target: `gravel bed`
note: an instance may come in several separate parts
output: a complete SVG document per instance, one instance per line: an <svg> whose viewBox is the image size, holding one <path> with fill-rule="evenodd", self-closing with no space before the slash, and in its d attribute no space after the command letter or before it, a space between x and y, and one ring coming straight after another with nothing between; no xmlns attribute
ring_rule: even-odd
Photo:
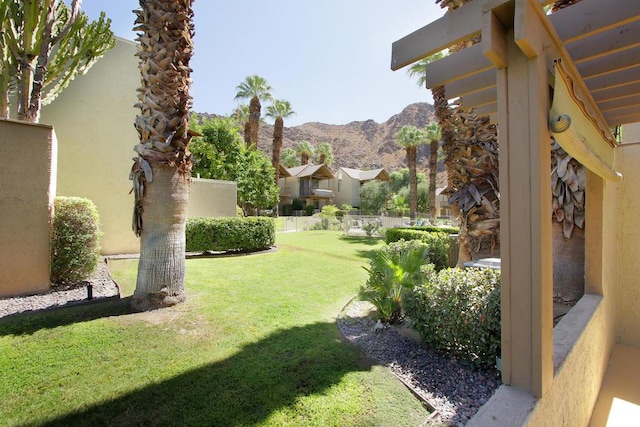
<svg viewBox="0 0 640 427"><path fill-rule="evenodd" d="M101 258L93 275L89 280L81 282L70 287L53 289L45 293L34 295L0 299L0 318L18 313L38 311L61 306L76 304L87 302L88 293L87 288L88 283L92 285L93 300L98 300L113 297L119 297L120 293L118 286L112 279L109 274L108 265L106 259Z"/></svg>
<svg viewBox="0 0 640 427"><path fill-rule="evenodd" d="M429 420L434 426L444 423L454 426L465 425L501 384L500 374L497 369L475 371L452 358L441 355L419 341L400 332L397 327L378 327L370 314L373 308L368 302L351 301L338 318L338 325L346 338L363 349L366 354L386 366L417 395L437 411Z"/></svg>

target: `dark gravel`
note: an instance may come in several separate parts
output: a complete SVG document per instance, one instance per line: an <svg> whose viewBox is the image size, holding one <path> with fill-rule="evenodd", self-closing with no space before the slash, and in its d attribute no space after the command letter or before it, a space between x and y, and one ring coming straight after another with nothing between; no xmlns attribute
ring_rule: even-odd
<svg viewBox="0 0 640 427"><path fill-rule="evenodd" d="M365 353L387 367L417 395L438 412L430 420L431 424L437 425L444 423L455 426L464 425L491 396L501 383L499 370L495 369L476 371L451 358L434 351L411 335L409 328L384 327L379 328L371 315L372 306L368 303L359 301L351 301L338 318L338 325L346 338L363 349Z"/></svg>
<svg viewBox="0 0 640 427"><path fill-rule="evenodd" d="M36 295L15 297L11 298L0 298L0 318L6 316L27 312L39 311L52 308L87 302L87 284L92 284L93 300L99 300L107 298L118 298L120 294L119 289L117 285L110 276L107 262L103 257L99 262L95 272L89 280L64 288L55 288L45 293Z"/></svg>

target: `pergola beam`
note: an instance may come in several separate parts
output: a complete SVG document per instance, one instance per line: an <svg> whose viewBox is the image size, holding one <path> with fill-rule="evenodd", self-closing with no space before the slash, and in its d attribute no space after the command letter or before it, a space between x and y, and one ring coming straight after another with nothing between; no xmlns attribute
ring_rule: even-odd
<svg viewBox="0 0 640 427"><path fill-rule="evenodd" d="M481 44L477 44L447 57L426 65L426 84L428 88L440 86L453 81L463 79L483 72L493 68L493 64L484 56ZM453 74L451 70L457 70Z"/></svg>
<svg viewBox="0 0 640 427"><path fill-rule="evenodd" d="M631 94L640 93L640 82L636 82L610 88L607 88L593 93L593 97L598 103L621 98L628 96Z"/></svg>
<svg viewBox="0 0 640 427"><path fill-rule="evenodd" d="M640 103L640 95L635 94L629 96L610 101L604 102L598 104L601 110L605 116L609 113L619 110L624 110L632 108Z"/></svg>
<svg viewBox="0 0 640 427"><path fill-rule="evenodd" d="M582 39L576 42L567 45L567 50L576 64L612 54L618 51L623 51L640 45L640 20L630 22L624 25L610 29L600 34L596 37Z"/></svg>
<svg viewBox="0 0 640 427"><path fill-rule="evenodd" d="M462 104L464 108L477 108L489 104L495 104L497 101L497 91L495 87L491 87L484 90L462 97ZM495 110L491 112L498 112Z"/></svg>
<svg viewBox="0 0 640 427"><path fill-rule="evenodd" d="M496 79L495 70L491 69L483 72L460 80L457 80L444 86L447 98L450 99L461 97L487 89L496 86Z"/></svg>
<svg viewBox="0 0 640 427"><path fill-rule="evenodd" d="M619 0L613 8L608 2L601 0L582 0L582 1L569 7L552 14L549 18L553 24L562 40L566 43L571 43L628 23L640 20L640 2L637 0Z"/></svg>
<svg viewBox="0 0 640 427"><path fill-rule="evenodd" d="M477 0L446 14L441 18L421 28L397 41L392 44L392 52L391 69L396 70L447 48L452 45L460 42L480 33L481 23L481 9L483 1Z"/></svg>
<svg viewBox="0 0 640 427"><path fill-rule="evenodd" d="M595 96L598 91L614 88L620 86L625 86L631 83L640 82L640 64L636 64L634 67L621 70L616 70L615 72L590 79L586 83L588 87Z"/></svg>
<svg viewBox="0 0 640 427"><path fill-rule="evenodd" d="M638 65L638 58L640 58L640 46L637 46L630 49L623 50L582 63L576 66L585 81L592 78L608 74L614 71L620 71L625 69L634 67Z"/></svg>

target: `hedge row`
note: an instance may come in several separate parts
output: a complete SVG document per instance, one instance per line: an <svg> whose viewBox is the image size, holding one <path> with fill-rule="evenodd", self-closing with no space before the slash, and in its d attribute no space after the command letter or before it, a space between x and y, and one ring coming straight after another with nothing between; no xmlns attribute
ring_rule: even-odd
<svg viewBox="0 0 640 427"><path fill-rule="evenodd" d="M428 254L430 262L433 263L438 271L449 266L449 250L450 244L448 234L441 232L428 232L412 229L390 228L386 230L385 239L387 244L389 244L404 240L406 241L417 240L423 242L428 246Z"/></svg>
<svg viewBox="0 0 640 427"><path fill-rule="evenodd" d="M406 228L406 229L423 231L430 232L443 232L449 234L458 234L459 232L459 228L457 227L443 227L427 225L428 226L415 226L410 228Z"/></svg>
<svg viewBox="0 0 640 427"><path fill-rule="evenodd" d="M186 251L191 252L220 251L233 251L248 252L267 249L274 245L275 239L275 224L273 218L261 217L237 217L235 218L191 218L187 220L186 229Z"/></svg>
<svg viewBox="0 0 640 427"><path fill-rule="evenodd" d="M84 198L74 197L59 197L54 198L54 216L51 230L50 243L51 254L50 281L55 285L66 286L88 278L92 275L98 263L100 251L100 239L102 234L99 228L99 217L97 209L92 201Z"/></svg>
<svg viewBox="0 0 640 427"><path fill-rule="evenodd" d="M390 228L386 230L385 239L387 244L403 239L406 240L421 240L423 235L427 234L438 233L447 235L451 234L455 234L459 231L457 228L447 227L440 227L428 226L426 227L396 228Z"/></svg>
<svg viewBox="0 0 640 427"><path fill-rule="evenodd" d="M447 352L476 367L485 367L494 366L500 354L500 271L492 269L466 269L450 268L436 272L433 268L425 273L425 284L417 287L403 299L403 306L406 314L411 318L413 327L422 337L426 343L437 349Z"/></svg>

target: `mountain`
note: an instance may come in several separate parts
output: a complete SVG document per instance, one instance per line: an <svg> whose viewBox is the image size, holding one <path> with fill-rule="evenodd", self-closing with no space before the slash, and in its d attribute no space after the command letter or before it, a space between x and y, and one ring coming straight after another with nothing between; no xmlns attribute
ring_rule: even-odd
<svg viewBox="0 0 640 427"><path fill-rule="evenodd" d="M345 167L361 169L371 169L383 167L389 172L406 167L406 151L395 143L395 135L404 126L411 125L421 128L425 127L429 122L436 121L434 114L434 107L427 103L415 103L409 105L383 123L378 123L373 120L356 121L341 125L335 125L316 122L305 123L298 126L284 127L283 148L294 148L300 142L305 140L315 145L325 141L333 147L334 161L330 168L335 171L338 167ZM259 132L259 140L258 147L271 157L273 134L273 125L261 121ZM418 148L418 171L427 172L428 168L429 144ZM211 118L217 115L205 113L198 113L199 118ZM439 163L438 172L444 171L443 165Z"/></svg>
<svg viewBox="0 0 640 427"><path fill-rule="evenodd" d="M283 148L294 148L301 141L305 140L315 145L325 141L332 146L334 157L334 162L330 169L336 170L339 166L362 169L369 169L383 167L389 172L406 167L406 151L395 143L395 135L403 126L410 125L422 128L435 119L433 106L427 103L415 103L406 107L399 113L393 116L383 123L378 123L372 120L356 121L341 125L335 125L313 122L287 128L285 122ZM259 148L271 156L271 152L273 133L273 125L261 123L259 133ZM428 165L429 149L428 144L418 149L418 169L425 172Z"/></svg>

